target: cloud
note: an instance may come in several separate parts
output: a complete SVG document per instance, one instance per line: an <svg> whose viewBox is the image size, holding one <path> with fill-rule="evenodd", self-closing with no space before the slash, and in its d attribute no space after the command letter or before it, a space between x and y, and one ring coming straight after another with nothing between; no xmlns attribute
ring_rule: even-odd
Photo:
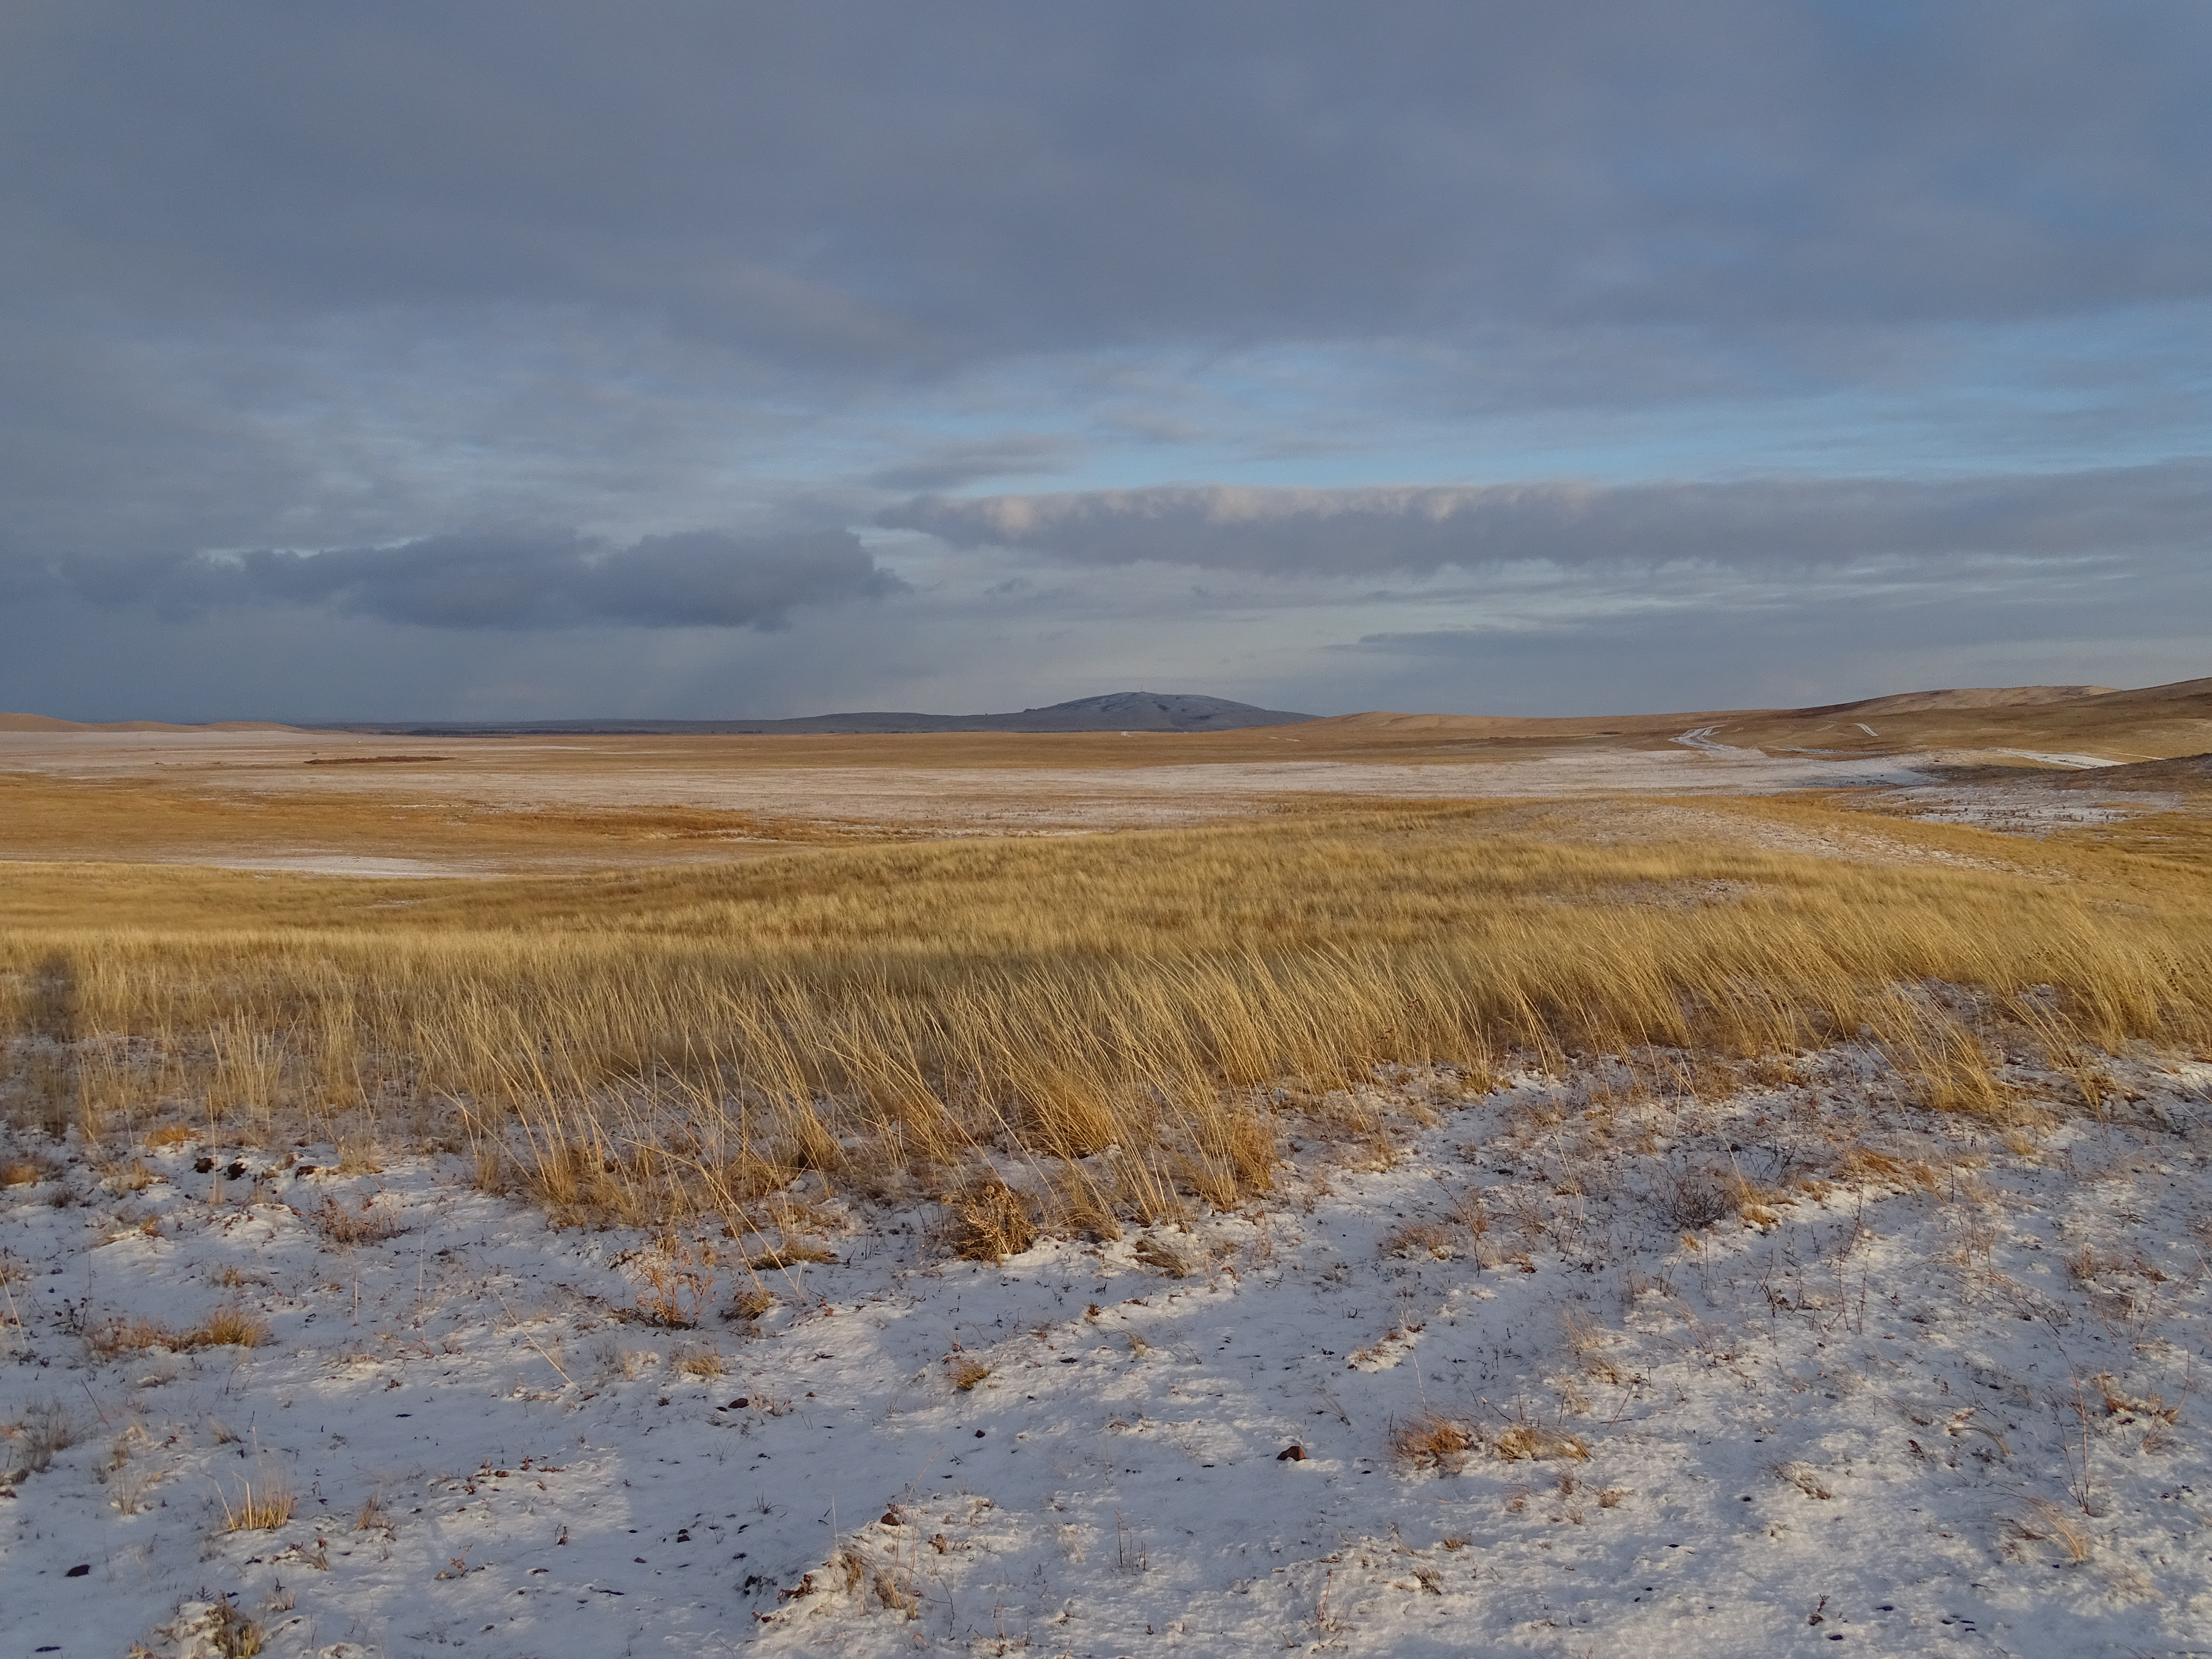
<svg viewBox="0 0 2212 1659"><path fill-rule="evenodd" d="M530 630L595 626L774 629L799 606L831 605L897 592L904 584L875 562L850 532L834 531L754 538L696 530L614 545L571 532L443 535L392 546L308 552L261 549L236 555L142 555L34 564L17 571L16 592L26 598L64 595L112 608L142 606L171 616L276 604L325 608L338 615L439 629Z"/></svg>
<svg viewBox="0 0 2212 1659"><path fill-rule="evenodd" d="M986 0L946 9L854 0L773 10L678 0L639 20L617 8L504 0L453 9L284 7L222 0L174 11L77 0L12 22L0 64L0 142L25 161L0 179L13 270L53 293L91 292L169 316L503 301L652 310L688 331L841 375L906 373L989 354L1164 337L1306 338L1504 319L1987 317L2200 294L2212 268L2203 64L2212 27L2187 0L2089 9L2054 0L1779 8L1751 0L1538 7L1439 0L1054 7Z"/></svg>
<svg viewBox="0 0 2212 1659"><path fill-rule="evenodd" d="M940 490L971 483L986 478L1054 471L1069 465L1077 454L1075 444L1051 435L1019 434L1002 437L944 446L921 453L899 464L872 474L866 482L877 489L902 491Z"/></svg>
<svg viewBox="0 0 2212 1659"><path fill-rule="evenodd" d="M2002 0L1783 6L1759 0L1513 4L1505 0L1121 0L1112 5L821 0L803 7L666 0L641 11L569 0L476 0L464 7L48 0L0 9L0 698L42 702L46 674L104 673L146 713L313 707L337 675L378 696L592 702L715 711L922 697L948 707L1051 701L1076 663L1247 674L1258 701L1323 707L1333 673L1399 673L1407 657L1316 645L1527 612L1531 584L1564 612L1605 586L1672 591L1638 564L1803 570L1820 560L1986 561L1991 585L2071 582L2102 556L2147 638L2171 627L2182 568L2203 556L2203 463L2094 472L2203 449L2212 322L2212 105L2201 88L2212 14L2199 0ZM897 500L884 523L920 529L896 557L924 592L894 607L852 604L897 581L841 532ZM1243 491L1470 475L1516 487ZM1842 653L1878 642L1881 624L1825 608ZM1223 488L942 497L1183 479Z"/></svg>
<svg viewBox="0 0 2212 1659"><path fill-rule="evenodd" d="M1375 575L1540 560L1561 566L1655 565L1682 561L1774 565L1978 555L2044 558L2204 548L2212 537L2212 460L2192 459L2155 465L1969 479L1797 478L1607 485L1573 483L1317 489L1205 485L970 498L922 496L879 514L879 525L924 532L959 547L995 546L1040 553L1078 563L1117 565L1148 562L1284 574Z"/></svg>

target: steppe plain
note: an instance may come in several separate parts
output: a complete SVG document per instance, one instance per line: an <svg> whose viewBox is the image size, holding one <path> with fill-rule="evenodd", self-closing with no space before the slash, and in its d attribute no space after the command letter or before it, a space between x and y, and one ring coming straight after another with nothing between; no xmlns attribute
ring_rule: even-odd
<svg viewBox="0 0 2212 1659"><path fill-rule="evenodd" d="M2212 1650L2212 1450L2197 1360L2212 1358L2212 680L2142 690L1916 694L1836 708L1542 721L1382 714L1211 734L466 738L0 722L0 1015L8 1034L0 1194L0 1639L29 1654L577 1655L812 1651L2195 1655Z"/></svg>

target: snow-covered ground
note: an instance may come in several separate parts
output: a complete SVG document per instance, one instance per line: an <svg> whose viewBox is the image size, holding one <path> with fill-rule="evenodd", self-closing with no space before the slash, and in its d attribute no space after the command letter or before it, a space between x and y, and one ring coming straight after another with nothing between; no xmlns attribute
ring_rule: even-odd
<svg viewBox="0 0 2212 1659"><path fill-rule="evenodd" d="M2062 790L2032 783L1989 783L1887 791L1872 798L1882 809L1924 822L1961 824L2038 839L2064 829L2106 824L2176 809L2183 804L2179 795L2137 789L2102 791Z"/></svg>
<svg viewBox="0 0 2212 1659"><path fill-rule="evenodd" d="M1000 1267L946 1259L928 1212L886 1212L818 1195L788 1213L836 1261L743 1270L744 1240L550 1230L538 1212L476 1189L461 1159L392 1157L381 1172L334 1173L330 1146L242 1151L193 1141L143 1154L150 1185L100 1184L76 1149L13 1142L0 1164L48 1158L47 1179L0 1189L0 1419L11 1476L0 1504L0 1623L10 1654L216 1653L217 1597L263 1626L270 1655L605 1656L725 1652L1354 1653L2193 1655L2212 1653L2212 1468L2206 1439L2212 1064L2142 1057L2112 1066L2108 1121L2069 1108L2009 1133L1900 1104L1866 1054L1777 1064L1720 1101L1642 1094L1606 1066L1462 1101L1443 1078L1379 1080L1365 1105L1393 1120L1391 1164L1293 1117L1283 1189L1263 1208L1037 1247ZM224 1309L266 1322L261 1346L113 1346L201 1325ZM274 1485L296 1503L275 1529L222 1530L223 1514ZM641 1322L655 1275L682 1311L701 1295L710 1316L689 1331ZM775 1299L750 1326L711 1313L757 1287ZM2060 1080L2012 1071L2027 1101L2060 1099Z"/></svg>

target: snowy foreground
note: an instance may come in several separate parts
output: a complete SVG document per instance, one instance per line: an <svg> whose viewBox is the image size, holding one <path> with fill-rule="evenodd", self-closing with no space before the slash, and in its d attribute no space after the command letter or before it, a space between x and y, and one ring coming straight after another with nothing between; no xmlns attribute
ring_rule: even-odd
<svg viewBox="0 0 2212 1659"><path fill-rule="evenodd" d="M556 1656L902 1651L1653 1655L2212 1654L2209 1065L2142 1059L2118 1067L2110 1122L2072 1110L2013 1136L1893 1103L1865 1058L1844 1052L1715 1103L1608 1096L1602 1073L1449 1103L1416 1079L1374 1097L1400 1116L1393 1166L1352 1168L1340 1139L1302 1136L1266 1210L1036 1248L999 1267L945 1259L930 1214L813 1205L805 1238L837 1260L745 1273L739 1243L712 1238L718 1265L635 1234L551 1231L536 1211L475 1189L460 1159L391 1159L379 1174L337 1175L316 1146L265 1179L193 1172L201 1142L145 1152L152 1185L108 1188L50 1147L51 1178L0 1190L0 1636L8 1655L221 1654L227 1607L261 1625L266 1654ZM260 1346L152 1344L228 1309L266 1322ZM709 1316L692 1331L643 1323L640 1300L707 1290ZM273 1487L297 1506L276 1528L223 1529ZM762 1286L776 1300L750 1324L711 1312Z"/></svg>

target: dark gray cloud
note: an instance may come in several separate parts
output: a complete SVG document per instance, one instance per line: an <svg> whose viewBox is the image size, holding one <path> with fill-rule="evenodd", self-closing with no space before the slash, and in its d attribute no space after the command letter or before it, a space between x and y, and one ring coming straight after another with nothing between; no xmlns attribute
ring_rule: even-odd
<svg viewBox="0 0 2212 1659"><path fill-rule="evenodd" d="M1076 446L1064 439L1041 434L1017 434L996 438L939 446L870 476L866 483L878 489L899 491L943 490L990 478L1053 471L1066 465L1074 458Z"/></svg>
<svg viewBox="0 0 2212 1659"><path fill-rule="evenodd" d="M843 530L753 539L703 531L650 537L623 547L569 532L446 535L392 546L301 552L262 549L235 555L144 554L26 564L15 569L13 586L19 599L64 597L109 607L145 607L172 617L270 605L319 607L339 616L441 629L525 630L625 625L650 628L775 629L799 606L830 605L897 592L903 585Z"/></svg>
<svg viewBox="0 0 2212 1659"><path fill-rule="evenodd" d="M883 526L922 531L960 547L1001 546L1090 564L1159 562L1256 572L1358 576L1540 560L1559 565L1926 560L1971 553L2044 558L2193 549L2212 553L2212 460L2187 460L2148 466L2027 476L1939 480L1804 478L1603 486L1574 483L1326 489L1187 486L975 498L920 497L880 515Z"/></svg>
<svg viewBox="0 0 2212 1659"><path fill-rule="evenodd" d="M0 58L0 133L12 158L0 191L18 279L160 314L498 302L641 307L778 359L874 375L993 352L1189 334L1247 339L1451 327L1509 316L1653 320L2011 315L2201 293L2212 270L2212 198L2197 187L2212 138L2200 70L2212 51L2212 13L2179 0L2093 7L2044 0L1774 7L1763 0L1526 4L1409 0L1350 9L1318 0L1043 7L1004 0L918 8L888 0L624 8L533 0L452 7L210 3L179 8L79 1L13 8Z"/></svg>

